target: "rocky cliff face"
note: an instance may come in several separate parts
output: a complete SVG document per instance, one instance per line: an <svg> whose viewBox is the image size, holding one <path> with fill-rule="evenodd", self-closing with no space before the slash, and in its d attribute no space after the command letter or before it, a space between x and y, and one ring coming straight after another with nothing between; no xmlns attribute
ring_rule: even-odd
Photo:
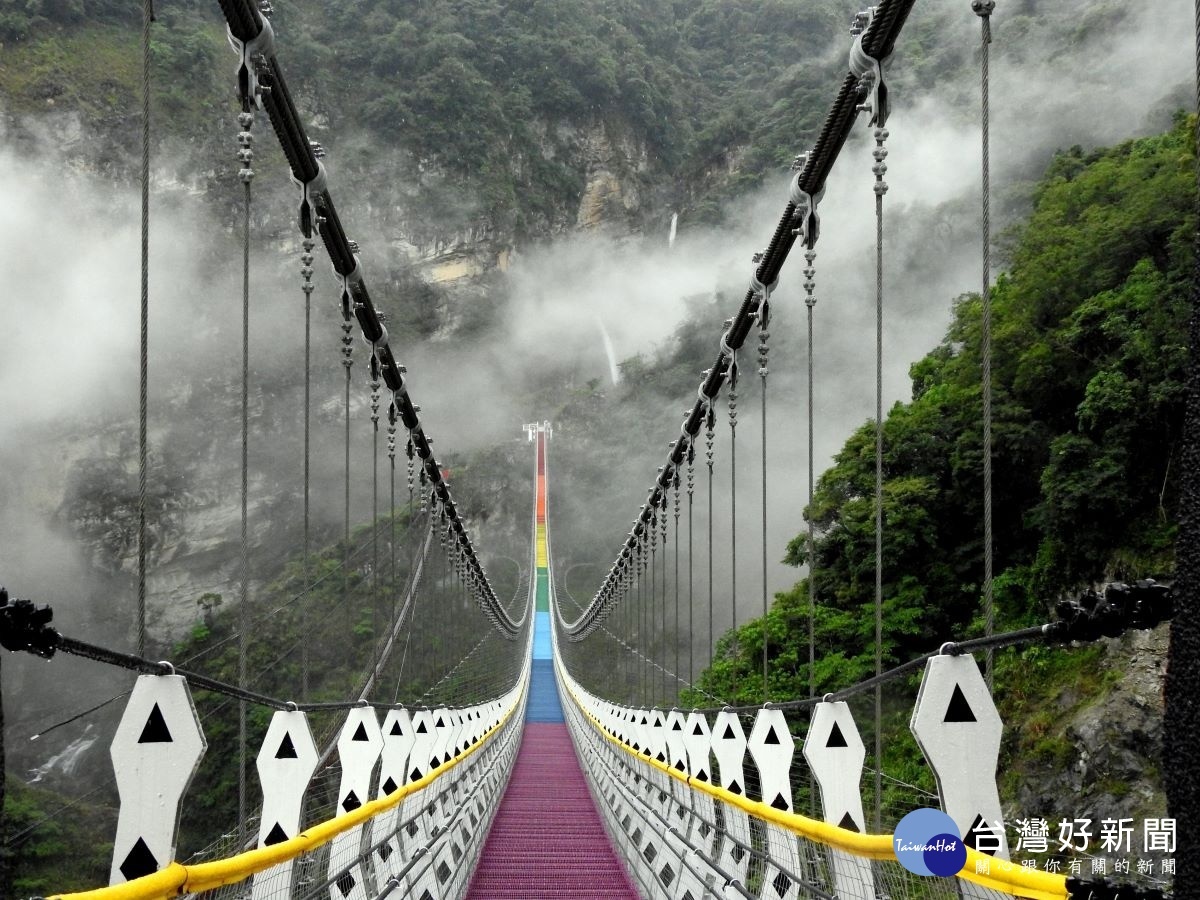
<svg viewBox="0 0 1200 900"><path fill-rule="evenodd" d="M1005 816L1011 821L1036 815L1048 819L1054 837L1061 819L1090 818L1093 823L1093 852L1097 852L1100 823L1103 819L1132 818L1138 830L1145 819L1166 816L1162 766L1163 690L1170 625L1164 624L1150 631L1133 631L1117 639L1104 639L1091 664L1082 667L1077 682L1058 685L1049 704L1023 721L1006 722L1016 751L1001 780L1010 787L1012 800ZM1135 850L1141 839L1140 832L1134 839Z"/></svg>
<svg viewBox="0 0 1200 900"><path fill-rule="evenodd" d="M607 128L600 125L575 133L576 142L586 175L586 184L580 200L575 222L576 228L587 231L600 230L622 234L637 228L639 215L643 210L643 188L650 166L649 156L645 147L627 136L611 136Z"/></svg>

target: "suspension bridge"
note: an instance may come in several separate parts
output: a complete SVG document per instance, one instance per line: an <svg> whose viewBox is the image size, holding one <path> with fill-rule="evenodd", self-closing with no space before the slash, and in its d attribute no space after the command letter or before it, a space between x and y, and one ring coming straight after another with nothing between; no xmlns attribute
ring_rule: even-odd
<svg viewBox="0 0 1200 900"><path fill-rule="evenodd" d="M1173 591L1151 582L1115 588L1092 607L1062 602L1055 621L1009 633L995 633L991 598L990 517L985 520L985 636L954 642L885 672L877 649L875 676L825 696L769 697L772 654L762 638L762 703L747 707L679 708L682 665L666 634L691 634L696 546L691 517L706 474L710 514L719 402L725 396L731 472L760 477L763 508L769 496L765 445L771 297L789 255L802 252L811 342L821 203L829 175L860 117L873 129L879 322L884 296L883 220L890 98L886 66L916 0L883 0L854 19L847 70L815 143L794 164L782 215L749 274L745 295L717 338L718 350L605 576L587 602L576 601L553 557L552 423L527 424L532 501L528 555L508 581L489 575L425 428L359 255L334 205L333 187L286 83L267 9L248 0L219 0L239 64L238 178L244 190L241 560L237 624L218 644L177 663L146 658L145 466L147 458L146 335L142 344L138 622L133 653L57 632L50 610L0 592L0 644L46 657L67 653L139 673L111 746L120 807L108 887L57 896L117 900L186 896L221 898L624 898L703 898L1163 897L1161 882L1123 884L1031 868L1012 861L996 777L1003 726L992 699L990 655L1010 645L1094 640L1171 618ZM256 115L266 113L298 187L302 286L306 306L304 567L290 601L274 609L251 603L248 528L250 229ZM308 323L316 242L324 245L338 280L345 390L347 497L341 559L314 566L308 510L309 373ZM206 702L237 703L237 736L218 766L237 769L238 821L225 838L186 861L175 857L189 785L210 749L193 690ZM922 680L912 703L911 731L936 779L936 794L888 779L904 799L883 803L879 711L882 685L918 672ZM355 329L366 344L374 457L372 526L352 535L349 511L349 437ZM945 874L912 860L899 827L916 808L941 809L962 855ZM983 70L984 342L989 347L988 58L992 2L976 0ZM296 682L274 678L277 662L249 658L255 629L268 619L295 621ZM736 463L739 389L757 377L761 390L764 458ZM346 622L368 615L370 626L337 630L311 600L321 582L340 580ZM320 684L318 655L361 659L355 683ZM849 701L875 696L874 750L869 752ZM263 725L256 763L261 808L250 810L248 744L256 723ZM380 516L378 454L381 421L386 434L391 504ZM990 492L990 375L984 351L984 490ZM237 644L237 681L204 673L205 665ZM433 597L421 632L413 633L422 591ZM406 473L407 505L396 502L397 457ZM876 493L876 559L881 556L882 502ZM762 609L769 609L763 524ZM143 234L143 325L148 302ZM883 646L878 594L874 640ZM707 533L711 603L712 529ZM424 690L400 697L409 682Z"/></svg>

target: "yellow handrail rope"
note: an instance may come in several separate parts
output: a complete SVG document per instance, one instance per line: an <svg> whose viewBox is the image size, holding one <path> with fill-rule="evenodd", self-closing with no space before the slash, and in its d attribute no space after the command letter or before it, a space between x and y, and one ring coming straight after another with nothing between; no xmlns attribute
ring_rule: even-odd
<svg viewBox="0 0 1200 900"><path fill-rule="evenodd" d="M657 769L689 787L757 818L769 822L807 839L859 857L896 861L893 835L861 834L794 813L787 813L703 781L693 780L692 776L636 751L606 731L602 723L581 703L568 678L562 678L562 682L579 710L601 736L642 763ZM1034 900L1067 900L1066 876L1033 870L1004 860L999 860L968 847L966 864L958 876L986 888ZM975 872L977 862L986 863L988 874Z"/></svg>
<svg viewBox="0 0 1200 900"><path fill-rule="evenodd" d="M317 824L288 840L266 847L258 848L221 860L189 865L173 862L160 871L123 884L79 892L53 895L47 900L153 900L209 890L242 881L254 874L313 850L330 841L336 836L395 806L407 797L424 789L485 745L504 727L520 704L519 696L495 726L488 730L476 743L448 761L436 767L417 780L404 785L388 796L371 801L354 810Z"/></svg>

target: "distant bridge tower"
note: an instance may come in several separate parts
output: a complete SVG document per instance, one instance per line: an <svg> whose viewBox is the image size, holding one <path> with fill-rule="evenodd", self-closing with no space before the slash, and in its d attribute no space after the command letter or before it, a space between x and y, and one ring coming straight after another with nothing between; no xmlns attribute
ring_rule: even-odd
<svg viewBox="0 0 1200 900"><path fill-rule="evenodd" d="M527 435L528 440L531 442L535 440L538 433L545 433L547 441L552 438L552 424L548 421L538 423L524 424L523 429Z"/></svg>

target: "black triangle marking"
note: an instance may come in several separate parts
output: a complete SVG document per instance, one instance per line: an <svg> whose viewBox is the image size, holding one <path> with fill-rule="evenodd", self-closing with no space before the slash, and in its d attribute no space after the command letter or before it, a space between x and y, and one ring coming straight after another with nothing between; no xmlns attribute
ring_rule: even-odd
<svg viewBox="0 0 1200 900"><path fill-rule="evenodd" d="M782 811L790 811L790 805L780 792L771 803L772 807Z"/></svg>
<svg viewBox="0 0 1200 900"><path fill-rule="evenodd" d="M680 720L675 720L674 724L672 728L673 731L682 731L682 726L679 721Z"/></svg>
<svg viewBox="0 0 1200 900"><path fill-rule="evenodd" d="M392 794L398 789L398 786L393 779L389 776L382 786L385 796Z"/></svg>
<svg viewBox="0 0 1200 900"><path fill-rule="evenodd" d="M410 781L415 781L419 780L422 776L421 770L414 768L410 773Z"/></svg>
<svg viewBox="0 0 1200 900"><path fill-rule="evenodd" d="M364 723L360 722L352 738L352 741L359 742L370 742L366 732Z"/></svg>
<svg viewBox="0 0 1200 900"><path fill-rule="evenodd" d="M979 852L994 856L998 847L992 845L996 843L996 834L992 827L987 822L983 815L979 813L963 837L963 843ZM977 846L977 835L988 835L984 847Z"/></svg>
<svg viewBox="0 0 1200 900"><path fill-rule="evenodd" d="M264 846L272 846L289 840L288 836L279 823L277 821L263 841Z"/></svg>
<svg viewBox="0 0 1200 900"><path fill-rule="evenodd" d="M704 736L704 731L699 722L697 722L694 727L693 734L695 736Z"/></svg>
<svg viewBox="0 0 1200 900"><path fill-rule="evenodd" d="M289 733L286 732L275 755L275 759L298 759L298 755Z"/></svg>
<svg viewBox="0 0 1200 900"><path fill-rule="evenodd" d="M426 734L427 730L423 719L419 724L416 730L416 734Z"/></svg>
<svg viewBox="0 0 1200 900"><path fill-rule="evenodd" d="M157 872L159 868L158 862L142 838L140 836L119 868L122 875L129 881ZM154 710L157 711L157 704Z"/></svg>
<svg viewBox="0 0 1200 900"><path fill-rule="evenodd" d="M977 720L960 686L956 683L943 720L946 723L963 723L976 722Z"/></svg>
<svg viewBox="0 0 1200 900"><path fill-rule="evenodd" d="M442 717L439 717L434 726L439 728L444 727L444 721Z"/></svg>
<svg viewBox="0 0 1200 900"><path fill-rule="evenodd" d="M345 872L335 882L336 886L344 897L348 897L350 893L357 883L349 872Z"/></svg>
<svg viewBox="0 0 1200 900"><path fill-rule="evenodd" d="M764 740L764 744L770 744L779 745L780 741L772 725L769 730Z"/></svg>
<svg viewBox="0 0 1200 900"><path fill-rule="evenodd" d="M727 724L724 734L722 736L723 739L736 739L736 735L734 733L730 724Z"/></svg>
<svg viewBox="0 0 1200 900"><path fill-rule="evenodd" d="M399 720L394 721L389 733L392 736L402 736L403 732L400 726Z"/></svg>
<svg viewBox="0 0 1200 900"><path fill-rule="evenodd" d="M173 738L166 724L159 706L156 702L152 708L138 741L139 744L152 743L168 743L173 742ZM155 862L156 868L152 871L157 871L157 862Z"/></svg>
<svg viewBox="0 0 1200 900"><path fill-rule="evenodd" d="M349 813L355 809L359 808L362 804L355 792L351 789L348 793L341 804L345 812Z"/></svg>
<svg viewBox="0 0 1200 900"><path fill-rule="evenodd" d="M387 860L393 852L392 848L386 843L379 848L378 853L379 856L382 861L386 862Z"/></svg>
<svg viewBox="0 0 1200 900"><path fill-rule="evenodd" d="M827 748L836 747L849 747L844 735L837 722L834 722L833 727L828 738L826 745Z"/></svg>
<svg viewBox="0 0 1200 900"><path fill-rule="evenodd" d="M733 781L727 788L731 793L740 794L742 793L742 788L737 781Z"/></svg>
<svg viewBox="0 0 1200 900"><path fill-rule="evenodd" d="M838 827L847 830L859 833L860 829L851 815L849 811L847 811L838 824Z"/></svg>

